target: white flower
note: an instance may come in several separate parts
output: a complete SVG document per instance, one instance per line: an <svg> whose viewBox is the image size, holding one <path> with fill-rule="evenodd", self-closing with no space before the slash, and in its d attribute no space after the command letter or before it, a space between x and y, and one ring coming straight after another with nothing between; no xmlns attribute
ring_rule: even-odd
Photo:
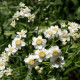
<svg viewBox="0 0 80 80"><path fill-rule="evenodd" d="M49 27L46 31L45 29L44 35L46 38L51 39L55 37L56 32L54 31L50 28Z"/></svg>
<svg viewBox="0 0 80 80"><path fill-rule="evenodd" d="M59 56L61 55L61 51L58 46L52 46L49 50L49 54L48 55L49 59L50 57L54 57L52 58L55 59Z"/></svg>
<svg viewBox="0 0 80 80"><path fill-rule="evenodd" d="M5 73L7 76L11 75L11 74L13 70L9 68L8 67L6 71L5 69Z"/></svg>
<svg viewBox="0 0 80 80"><path fill-rule="evenodd" d="M22 37L26 37L26 35L27 31L22 29L21 32L17 32L18 36L20 36L20 39Z"/></svg>
<svg viewBox="0 0 80 80"><path fill-rule="evenodd" d="M0 77L1 79L4 75L4 71L0 71Z"/></svg>
<svg viewBox="0 0 80 80"><path fill-rule="evenodd" d="M28 17L29 13L30 15L31 10L26 6L24 10L24 8L21 8L20 15L23 17Z"/></svg>
<svg viewBox="0 0 80 80"><path fill-rule="evenodd" d="M25 4L22 2L20 2L19 6L21 7L25 7Z"/></svg>
<svg viewBox="0 0 80 80"><path fill-rule="evenodd" d="M4 62L5 62L9 61L9 57L7 53L4 52L6 51L2 52L1 57L3 58Z"/></svg>
<svg viewBox="0 0 80 80"><path fill-rule="evenodd" d="M10 25L13 27L17 26L16 25L16 24L15 20L13 20Z"/></svg>
<svg viewBox="0 0 80 80"><path fill-rule="evenodd" d="M72 22L68 28L70 32L73 32L78 31L78 24L74 22Z"/></svg>
<svg viewBox="0 0 80 80"><path fill-rule="evenodd" d="M37 49L41 49L45 47L47 40L46 39L42 39L42 36L38 36L37 38L35 37L33 37L32 45Z"/></svg>
<svg viewBox="0 0 80 80"><path fill-rule="evenodd" d="M35 15L33 14L29 14L28 17L28 22L33 21L34 21Z"/></svg>
<svg viewBox="0 0 80 80"><path fill-rule="evenodd" d="M20 12L18 11L14 14L13 19L19 20L20 14Z"/></svg>
<svg viewBox="0 0 80 80"><path fill-rule="evenodd" d="M40 63L41 62L44 60L46 61L48 58L47 53L48 55L48 51L47 50L43 48L44 49L38 50L35 51L35 55L37 55L37 59Z"/></svg>
<svg viewBox="0 0 80 80"><path fill-rule="evenodd" d="M65 42L66 41L70 41L70 39L69 34L67 30L64 30L59 32L59 37L61 41Z"/></svg>
<svg viewBox="0 0 80 80"><path fill-rule="evenodd" d="M15 48L9 44L7 49L6 47L5 50L7 53L9 57L10 55L16 53L17 49Z"/></svg>
<svg viewBox="0 0 80 80"><path fill-rule="evenodd" d="M25 46L25 44L24 40L21 40L21 38L17 38L17 37L12 41L12 45L14 47L12 48L21 49L21 47Z"/></svg>
<svg viewBox="0 0 80 80"><path fill-rule="evenodd" d="M0 70L1 70L5 69L5 65L6 65L2 57L0 57Z"/></svg>
<svg viewBox="0 0 80 80"><path fill-rule="evenodd" d="M24 59L24 62L28 64L28 68L32 68L37 66L38 64L37 60L37 56L35 55L29 55L29 57Z"/></svg>
<svg viewBox="0 0 80 80"><path fill-rule="evenodd" d="M66 24L65 23L61 23L61 28L67 27L66 26Z"/></svg>
<svg viewBox="0 0 80 80"><path fill-rule="evenodd" d="M58 37L58 33L60 30L58 26L56 25L54 26L50 26L50 27L52 31L56 32L55 35L57 37Z"/></svg>
<svg viewBox="0 0 80 80"><path fill-rule="evenodd" d="M64 57L60 56L55 60L52 58L51 57L50 61L52 65L52 66L57 68L61 67L65 64L64 59Z"/></svg>

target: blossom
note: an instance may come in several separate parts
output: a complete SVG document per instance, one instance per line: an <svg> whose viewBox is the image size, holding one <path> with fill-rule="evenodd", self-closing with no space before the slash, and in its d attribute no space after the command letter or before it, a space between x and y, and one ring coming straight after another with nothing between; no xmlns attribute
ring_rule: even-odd
<svg viewBox="0 0 80 80"><path fill-rule="evenodd" d="M18 36L19 36L21 37L19 38L24 37L25 39L27 31L22 29L21 32L17 32Z"/></svg>
<svg viewBox="0 0 80 80"><path fill-rule="evenodd" d="M31 10L26 6L25 8L21 8L20 15L23 17L28 17L29 13L30 15Z"/></svg>
<svg viewBox="0 0 80 80"><path fill-rule="evenodd" d="M21 38L17 38L17 37L12 41L12 45L14 47L12 48L21 49L21 47L25 46L25 44L24 40L21 40Z"/></svg>
<svg viewBox="0 0 80 80"><path fill-rule="evenodd" d="M48 51L47 50L43 48L44 49L38 50L35 51L35 55L37 55L37 60L40 62L44 61L42 60L47 60L48 58L47 53L48 55Z"/></svg>
<svg viewBox="0 0 80 80"><path fill-rule="evenodd" d="M58 33L60 30L58 26L56 25L54 26L50 26L51 30L55 32L55 36L58 37Z"/></svg>
<svg viewBox="0 0 80 80"><path fill-rule="evenodd" d="M11 74L13 70L9 68L8 67L6 71L5 69L5 73L7 76L11 75Z"/></svg>
<svg viewBox="0 0 80 80"><path fill-rule="evenodd" d="M32 68L37 66L38 64L37 60L37 56L35 55L29 55L29 57L24 59L24 62L28 64L28 68Z"/></svg>
<svg viewBox="0 0 80 80"><path fill-rule="evenodd" d="M59 34L59 39L64 42L66 41L70 41L70 39L69 34L67 30L62 30L64 31L60 31Z"/></svg>
<svg viewBox="0 0 80 80"><path fill-rule="evenodd" d="M65 23L61 23L61 28L67 27L66 26L66 24Z"/></svg>
<svg viewBox="0 0 80 80"><path fill-rule="evenodd" d="M47 40L46 39L42 39L42 36L38 36L37 38L35 37L33 37L32 45L37 49L41 49L45 47Z"/></svg>
<svg viewBox="0 0 80 80"><path fill-rule="evenodd" d="M78 26L80 25L76 24L78 23L72 22L69 26L68 28L70 32L73 32L78 31Z"/></svg>
<svg viewBox="0 0 80 80"><path fill-rule="evenodd" d="M59 56L61 55L61 51L58 46L51 46L50 50L49 48L49 52L48 57L50 57L48 58L53 57L53 59L55 59Z"/></svg>
<svg viewBox="0 0 80 80"><path fill-rule="evenodd" d="M20 2L19 6L21 7L25 7L25 4L22 2Z"/></svg>
<svg viewBox="0 0 80 80"><path fill-rule="evenodd" d="M13 55L17 50L17 49L13 47L13 46L9 44L7 49L6 47L5 50L7 53L9 57L12 53Z"/></svg>
<svg viewBox="0 0 80 80"><path fill-rule="evenodd" d="M48 28L48 29L44 31L44 36L49 39L51 39L55 37L56 32L54 31L50 28Z"/></svg>
<svg viewBox="0 0 80 80"><path fill-rule="evenodd" d="M0 57L0 70L4 70L5 69L5 65L6 65L2 57Z"/></svg>
<svg viewBox="0 0 80 80"><path fill-rule="evenodd" d="M17 26L16 25L16 24L15 20L13 20L10 25L13 27Z"/></svg>
<svg viewBox="0 0 80 80"><path fill-rule="evenodd" d="M57 68L61 67L65 64L64 59L64 57L60 56L58 58L54 60L55 59L51 58L50 61L52 65L52 66Z"/></svg>
<svg viewBox="0 0 80 80"><path fill-rule="evenodd" d="M4 75L4 71L0 71L0 77L1 79Z"/></svg>
<svg viewBox="0 0 80 80"><path fill-rule="evenodd" d="M28 17L28 22L33 21L34 21L35 15L34 14L30 14L26 17Z"/></svg>
<svg viewBox="0 0 80 80"><path fill-rule="evenodd" d="M20 12L18 11L13 15L13 19L19 20L20 14Z"/></svg>
<svg viewBox="0 0 80 80"><path fill-rule="evenodd" d="M3 53L2 51L1 57L3 58L4 62L5 62L9 61L9 57L7 53L4 51Z"/></svg>

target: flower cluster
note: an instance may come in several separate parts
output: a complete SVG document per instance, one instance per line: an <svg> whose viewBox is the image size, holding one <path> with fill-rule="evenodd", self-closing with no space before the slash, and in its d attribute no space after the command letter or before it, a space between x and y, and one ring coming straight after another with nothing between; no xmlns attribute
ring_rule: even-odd
<svg viewBox="0 0 80 80"><path fill-rule="evenodd" d="M61 66L65 64L64 59L61 55L62 53L59 47L60 46L50 46L52 47L48 49L44 48L46 47L47 40L42 38L42 36L37 36L39 37L33 37L32 42L32 44L36 50L34 50L34 55L29 55L29 57L24 59L25 63L29 64L28 65L28 68L32 68L38 66L41 62L46 61L50 59L50 64L51 62L52 66L57 68L61 67L63 67ZM69 30L63 29L62 28L68 26L64 23L61 24L61 28L59 28L59 26L55 25L56 26L51 26L43 32L45 37L46 39L47 37L50 41L50 39L59 38L59 39L63 44L64 45L68 42L66 41L70 41L70 34L71 32L75 32L79 30L79 25L77 23L73 23L73 22L69 24L68 29Z"/></svg>
<svg viewBox="0 0 80 80"><path fill-rule="evenodd" d="M52 64L52 66L57 68L62 66L64 63L64 58L59 55L61 55L61 51L58 46L53 46L49 49L47 49L49 50L45 49L46 43L47 42L45 38L44 40L41 36L36 37L38 38L34 37L33 38L32 45L34 46L36 50L35 49L35 54L33 55L29 55L29 57L24 59L25 63L29 64L28 65L28 68L36 67L37 65L43 61L45 61L49 59L50 57L50 61ZM53 63L54 63L54 64L53 65Z"/></svg>
<svg viewBox="0 0 80 80"><path fill-rule="evenodd" d="M4 74L8 76L9 75L11 75L12 69L8 68L6 70L6 66L8 66L9 56L14 55L20 48L21 50L21 47L25 46L25 44L24 39L21 39L26 37L26 32L28 31L21 30L21 32L17 32L17 34L15 38L14 39L13 41L12 39L12 43L7 46L9 47L5 48L5 50L6 51L2 52L0 59L0 78L3 77Z"/></svg>
<svg viewBox="0 0 80 80"><path fill-rule="evenodd" d="M14 27L16 26L16 21L14 20L19 20L20 16L21 17L25 18L24 17L28 18L28 22L33 21L34 21L35 15L33 14L31 14L31 10L26 6L25 5L24 3L20 2L19 7L20 5L20 11L17 11L13 16L13 21L11 22L11 26Z"/></svg>

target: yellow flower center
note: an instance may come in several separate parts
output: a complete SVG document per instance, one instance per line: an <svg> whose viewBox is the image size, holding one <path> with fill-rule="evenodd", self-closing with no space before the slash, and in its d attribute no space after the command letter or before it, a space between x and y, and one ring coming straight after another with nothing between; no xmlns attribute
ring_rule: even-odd
<svg viewBox="0 0 80 80"><path fill-rule="evenodd" d="M28 64L32 66L32 65L36 64L35 63L34 59L30 59L28 63Z"/></svg>
<svg viewBox="0 0 80 80"><path fill-rule="evenodd" d="M77 26L72 26L72 29L75 29L76 27Z"/></svg>
<svg viewBox="0 0 80 80"><path fill-rule="evenodd" d="M53 35L52 31L48 31L48 33L51 37Z"/></svg>
<svg viewBox="0 0 80 80"><path fill-rule="evenodd" d="M3 61L0 61L0 66L3 66L4 65Z"/></svg>
<svg viewBox="0 0 80 80"><path fill-rule="evenodd" d="M57 50L53 50L52 54L54 55L52 56L57 56L59 52Z"/></svg>
<svg viewBox="0 0 80 80"><path fill-rule="evenodd" d="M13 48L11 46L9 49L9 52L12 52L13 50Z"/></svg>
<svg viewBox="0 0 80 80"><path fill-rule="evenodd" d="M52 27L52 30L58 32L58 29L54 27L53 29Z"/></svg>
<svg viewBox="0 0 80 80"><path fill-rule="evenodd" d="M60 64L61 60L61 58L58 58L54 61L58 64Z"/></svg>
<svg viewBox="0 0 80 80"><path fill-rule="evenodd" d="M23 35L23 32L20 32L19 35Z"/></svg>
<svg viewBox="0 0 80 80"><path fill-rule="evenodd" d="M44 51L40 51L38 55L43 58L44 56L45 58L46 53Z"/></svg>
<svg viewBox="0 0 80 80"><path fill-rule="evenodd" d="M37 39L36 42L37 46L38 45L42 44L42 39Z"/></svg>
<svg viewBox="0 0 80 80"><path fill-rule="evenodd" d="M64 33L62 35L63 38L67 38L68 36L68 34Z"/></svg>
<svg viewBox="0 0 80 80"><path fill-rule="evenodd" d="M17 44L18 46L21 45L21 40L16 40L15 44L16 42L16 46Z"/></svg>
<svg viewBox="0 0 80 80"><path fill-rule="evenodd" d="M23 10L23 13L26 14L28 13L27 10Z"/></svg>

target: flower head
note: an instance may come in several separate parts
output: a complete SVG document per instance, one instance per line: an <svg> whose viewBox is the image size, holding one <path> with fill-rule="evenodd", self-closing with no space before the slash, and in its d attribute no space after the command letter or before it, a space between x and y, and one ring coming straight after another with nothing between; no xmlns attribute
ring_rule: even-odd
<svg viewBox="0 0 80 80"><path fill-rule="evenodd" d="M21 38L17 38L17 37L12 41L12 45L14 47L12 48L21 49L21 47L25 46L25 44L24 40L21 40Z"/></svg>
<svg viewBox="0 0 80 80"><path fill-rule="evenodd" d="M28 64L28 68L32 68L37 66L38 64L37 60L37 56L35 55L29 55L29 57L24 59L24 62Z"/></svg>
<svg viewBox="0 0 80 80"><path fill-rule="evenodd" d="M32 45L37 49L41 49L45 47L47 40L46 39L42 39L42 36L38 36L37 38L35 37L33 37Z"/></svg>
<svg viewBox="0 0 80 80"><path fill-rule="evenodd" d="M43 48L44 49L38 50L35 51L35 56L36 54L38 58L36 59L40 62L43 62L41 61L49 59L48 58L47 53L48 55L48 51L47 50Z"/></svg>
<svg viewBox="0 0 80 80"><path fill-rule="evenodd" d="M52 66L57 68L61 67L65 64L64 59L62 56L60 56L54 60L55 59L51 58L50 61L52 65Z"/></svg>
<svg viewBox="0 0 80 80"><path fill-rule="evenodd" d="M13 47L13 46L9 44L7 49L6 47L5 50L7 53L9 57L12 53L13 55L17 50L17 49Z"/></svg>

